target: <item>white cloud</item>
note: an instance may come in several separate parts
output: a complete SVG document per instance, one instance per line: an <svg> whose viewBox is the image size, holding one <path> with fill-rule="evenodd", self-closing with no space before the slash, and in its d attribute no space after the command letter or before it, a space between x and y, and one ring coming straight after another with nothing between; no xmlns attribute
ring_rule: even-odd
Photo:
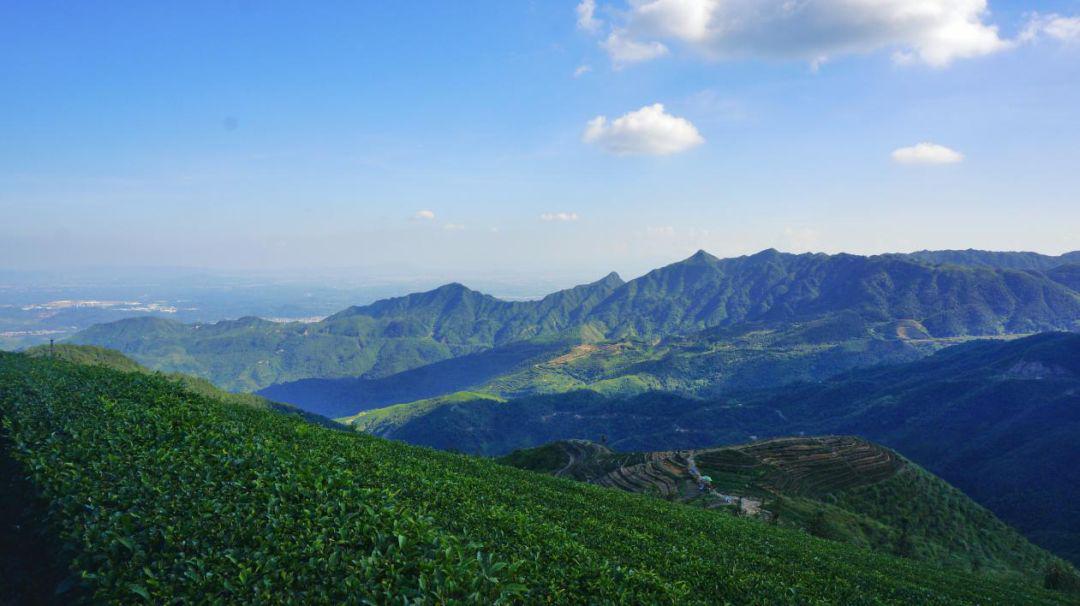
<svg viewBox="0 0 1080 606"><path fill-rule="evenodd" d="M1031 42L1046 37L1065 42L1080 42L1080 17L1066 17L1056 14L1043 15L1038 13L1033 13L1020 36L1020 41Z"/></svg>
<svg viewBox="0 0 1080 606"><path fill-rule="evenodd" d="M591 65L584 64L579 66L574 70L573 74L574 78L578 78L592 71Z"/></svg>
<svg viewBox="0 0 1080 606"><path fill-rule="evenodd" d="M456 231L465 230L465 226L462 224L448 223L443 226L443 230L452 231Z"/></svg>
<svg viewBox="0 0 1080 606"><path fill-rule="evenodd" d="M678 42L705 56L719 59L742 58L797 59L820 65L834 56L892 49L897 62L916 62L941 67L957 59L981 56L1009 48L1013 43L1000 37L996 26L985 21L988 12L986 0L629 0L624 20L613 27L611 35L603 45L617 65L654 58L668 51L662 41ZM633 52L629 49L653 48L653 53Z"/></svg>
<svg viewBox="0 0 1080 606"><path fill-rule="evenodd" d="M902 164L952 164L961 162L964 158L963 154L947 147L927 142L923 142L913 146L896 149L891 154L893 161Z"/></svg>
<svg viewBox="0 0 1080 606"><path fill-rule="evenodd" d="M419 210L412 215L411 220L435 220L435 213L430 210Z"/></svg>
<svg viewBox="0 0 1080 606"><path fill-rule="evenodd" d="M639 42L632 39L623 30L616 30L611 32L605 41L600 44L607 52L617 68L630 64L654 59L665 55L669 52L666 46L659 42Z"/></svg>
<svg viewBox="0 0 1080 606"><path fill-rule="evenodd" d="M545 212L540 215L540 219L544 221L558 221L562 222L578 220L579 216L576 212Z"/></svg>
<svg viewBox="0 0 1080 606"><path fill-rule="evenodd" d="M681 152L703 143L704 139L693 124L687 120L665 113L663 104L657 103L626 114L610 122L605 116L599 116L589 121L581 139L586 143L595 144L609 152L618 155L644 154L649 155L666 155Z"/></svg>
<svg viewBox="0 0 1080 606"><path fill-rule="evenodd" d="M595 0L582 0L576 7L575 11L577 16L577 25L581 30L589 32L595 32L601 27L602 22L595 18L596 5Z"/></svg>

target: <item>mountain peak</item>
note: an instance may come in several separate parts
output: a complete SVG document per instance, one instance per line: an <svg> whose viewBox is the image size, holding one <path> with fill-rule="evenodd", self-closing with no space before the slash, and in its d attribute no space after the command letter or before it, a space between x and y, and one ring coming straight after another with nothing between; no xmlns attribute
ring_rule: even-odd
<svg viewBox="0 0 1080 606"><path fill-rule="evenodd" d="M603 278L596 283L603 284L611 284L620 285L626 283L616 271L612 271Z"/></svg>
<svg viewBox="0 0 1080 606"><path fill-rule="evenodd" d="M452 293L470 291L472 290L458 282L451 282L438 287L430 292L443 292Z"/></svg>
<svg viewBox="0 0 1080 606"><path fill-rule="evenodd" d="M683 262L711 262L718 261L718 258L702 249L700 249L690 257Z"/></svg>

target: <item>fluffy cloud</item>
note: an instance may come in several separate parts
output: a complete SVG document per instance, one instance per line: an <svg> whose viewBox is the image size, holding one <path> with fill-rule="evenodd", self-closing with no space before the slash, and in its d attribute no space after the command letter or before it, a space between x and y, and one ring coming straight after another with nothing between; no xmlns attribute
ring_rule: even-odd
<svg viewBox="0 0 1080 606"><path fill-rule="evenodd" d="M902 164L951 164L961 162L964 158L963 154L947 147L932 143L925 142L908 147L899 148L891 153L893 161Z"/></svg>
<svg viewBox="0 0 1080 606"><path fill-rule="evenodd" d="M579 66L574 70L573 74L574 78L578 78L592 71L591 65L584 64Z"/></svg>
<svg viewBox="0 0 1080 606"><path fill-rule="evenodd" d="M588 32L595 32L601 27L602 22L595 18L595 13L596 5L595 0L583 0L576 6L577 26L581 29Z"/></svg>
<svg viewBox="0 0 1080 606"><path fill-rule="evenodd" d="M1031 16L1019 38L1025 42L1031 42L1045 37L1065 42L1080 42L1080 17L1066 17L1056 14L1043 15L1036 13Z"/></svg>
<svg viewBox="0 0 1080 606"><path fill-rule="evenodd" d="M668 49L664 44L655 41L649 42L639 42L633 39L624 30L616 30L611 32L605 41L600 44L606 51L617 68L630 64L654 59L668 54Z"/></svg>
<svg viewBox="0 0 1080 606"><path fill-rule="evenodd" d="M411 216L411 220L423 220L423 221L435 219L435 213L430 210L420 210L416 212Z"/></svg>
<svg viewBox="0 0 1080 606"><path fill-rule="evenodd" d="M761 58L805 60L817 65L834 56L890 49L899 63L917 62L940 67L958 59L985 55L1008 48L1013 44L999 36L997 27L986 22L987 0L629 0L623 21L614 25L610 35L602 44L617 65L655 58L668 52L663 41L680 43L710 58Z"/></svg>
<svg viewBox="0 0 1080 606"><path fill-rule="evenodd" d="M626 114L610 122L605 116L599 116L589 121L583 134L582 140L587 143L594 144L611 153L618 155L644 154L649 155L666 155L685 151L704 142L703 138L693 124L687 120L665 113L663 104L657 103Z"/></svg>
<svg viewBox="0 0 1080 606"><path fill-rule="evenodd" d="M576 221L579 217L577 213L573 212L545 212L540 215L540 219L544 221L558 221L562 222L571 221Z"/></svg>

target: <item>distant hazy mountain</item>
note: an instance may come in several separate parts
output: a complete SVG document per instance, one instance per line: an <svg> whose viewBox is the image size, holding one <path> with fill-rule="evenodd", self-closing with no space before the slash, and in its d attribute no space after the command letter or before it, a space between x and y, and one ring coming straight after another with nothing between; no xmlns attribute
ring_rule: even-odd
<svg viewBox="0 0 1080 606"><path fill-rule="evenodd" d="M528 338L574 331L576 318L623 283L615 273L597 282L555 293L535 302L506 302L453 283L428 292L380 301L368 306L349 308L314 324L276 323L252 317L209 324L185 324L157 319L135 319L94 326L76 335L71 341L114 348L153 368L195 374L230 390L254 390L279 382L317 377L381 377Z"/></svg>
<svg viewBox="0 0 1080 606"><path fill-rule="evenodd" d="M965 250L920 251L903 255L897 255L935 264L950 264L975 267L1045 271L1067 263L1080 263L1080 251L1073 251L1057 256L1045 255L1032 252L1003 252L969 249Z"/></svg>
<svg viewBox="0 0 1080 606"><path fill-rule="evenodd" d="M348 377L379 378L432 363L528 339L567 339L592 342L628 338L652 340L710 329L737 331L766 327L784 328L837 316L893 333L895 321L908 322L911 332L936 338L1076 329L1080 324L1080 293L1040 272L935 264L893 255L871 257L815 254L792 255L770 250L750 256L721 260L703 252L625 283L614 273L597 282L552 294L539 301L505 302L454 283L431 291L347 309L315 324L277 324L253 318L209 324L186 325L159 319L126 320L95 326L74 336L74 341L118 349L153 368L197 374L233 390L254 390L276 383L307 378Z"/></svg>
<svg viewBox="0 0 1080 606"><path fill-rule="evenodd" d="M1075 291L1080 292L1080 262L1057 266L1052 268L1046 272L1047 276L1059 283Z"/></svg>
<svg viewBox="0 0 1080 606"><path fill-rule="evenodd" d="M950 347L920 361L849 372L817 384L796 385L783 389L742 392L706 402L655 392L618 400L586 392L530 397L500 403L487 399L454 398L403 405L362 413L354 419L356 428L386 437L447 449L496 455L561 439L606 439L617 450L662 450L703 447L799 433L858 435L893 448L957 486L1037 543L1080 562L1080 370L1080 335L1054 332L1011 341L982 341Z"/></svg>
<svg viewBox="0 0 1080 606"><path fill-rule="evenodd" d="M1080 295L1041 275L1012 270L932 266L892 256L869 257L815 254L793 255L767 250L752 256L721 260L701 251L687 260L652 272L619 288L588 316L607 327L609 333L668 334L748 322L775 324L802 321L841 311L852 311L867 321L884 322L899 319L918 320L933 336L982 335L1076 327L1080 317Z"/></svg>

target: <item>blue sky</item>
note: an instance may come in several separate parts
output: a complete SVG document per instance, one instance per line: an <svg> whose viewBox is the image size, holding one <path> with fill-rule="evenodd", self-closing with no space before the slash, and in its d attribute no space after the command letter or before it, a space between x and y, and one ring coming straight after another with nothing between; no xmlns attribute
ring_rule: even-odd
<svg viewBox="0 0 1080 606"><path fill-rule="evenodd" d="M245 269L360 267L406 272L420 268L446 271L598 274L613 268L630 275L703 249L725 257L775 246L783 250L869 253L934 248L1029 249L1053 254L1080 246L1080 1L1027 2L924 0L929 13L912 17L902 0L806 0L791 13L780 0L647 0L522 2L181 3L86 3L4 2L0 17L0 265L11 268L93 265L177 265Z"/></svg>

